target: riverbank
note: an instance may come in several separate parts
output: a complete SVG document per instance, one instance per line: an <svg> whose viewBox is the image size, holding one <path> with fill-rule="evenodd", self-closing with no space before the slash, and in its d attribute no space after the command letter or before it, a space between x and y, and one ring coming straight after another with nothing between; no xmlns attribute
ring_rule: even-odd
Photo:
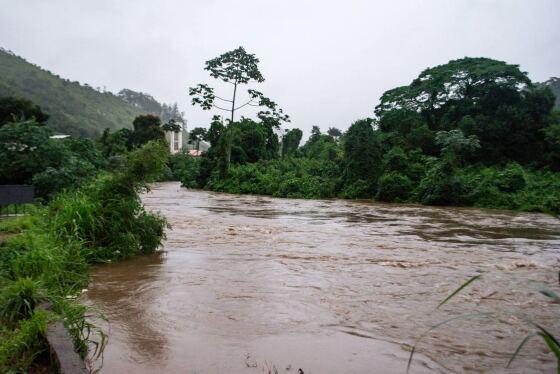
<svg viewBox="0 0 560 374"><path fill-rule="evenodd" d="M473 167L448 171L429 180L418 180L414 184L410 180L392 179L381 180L379 186L372 188L364 180L362 184L341 188L342 182L335 165L322 165L318 162L307 162L295 159L266 161L253 164L235 165L231 167L226 177L210 179L204 188L212 191L245 194L269 195L275 197L316 199L327 198L365 198L386 202L415 203L437 206L468 206L480 208L503 209L527 212L541 212L556 216L560 216L560 173L527 169L518 165L501 168ZM191 176L184 176L182 180L184 186L192 186ZM324 171L325 166L333 169Z"/></svg>
<svg viewBox="0 0 560 374"><path fill-rule="evenodd" d="M249 194L288 198L321 199L327 198L364 199L383 202L416 203L432 206L459 206L544 213L558 217L560 213L560 173L524 167L514 163L503 166L488 167L477 165L460 168L441 160L434 164L434 160L423 159L424 164L406 166L415 170L415 178L401 178L396 174L378 179L360 180L350 183L344 178L344 169L340 161L321 160L302 157L264 160L253 163L232 164L225 176L212 171L213 160L210 155L195 158L182 154L171 156L169 180L180 180L184 187L239 194Z"/></svg>
<svg viewBox="0 0 560 374"><path fill-rule="evenodd" d="M560 225L556 219L540 214L366 202L346 200L299 200L187 190L172 182L154 184L151 192L143 196L145 207L162 213L172 225L161 253L133 258L129 261L95 267L88 292L81 297L85 303L102 311L108 317L106 329L112 331L105 353L105 369L110 372L176 372L188 367L199 372L257 373L275 366L281 372L288 367L293 371L332 373L348 372L365 373L382 366L389 372L405 372L410 346L431 325L471 309L493 312L514 310L530 315L554 331L560 328L555 314L531 287L532 282L542 283L557 291L557 250L560 243ZM421 354L410 372L500 371L528 328L519 319L496 324L483 318L454 323L431 334L418 346ZM555 370L555 359L534 339L511 368L512 373L534 373ZM485 278L440 310L433 309L467 277L483 271Z"/></svg>
<svg viewBox="0 0 560 374"><path fill-rule="evenodd" d="M166 147L153 143L129 154L125 166L118 172L102 174L75 190L58 195L46 206L37 206L29 215L12 220L0 222L0 232L12 234L0 246L0 372L29 372L45 366L44 362L36 363L40 357L42 361L47 348L45 337L47 325L54 321L62 321L72 337L75 349L84 358L88 352L88 348L95 348L89 353L93 360L103 349L106 335L85 319L85 307L75 301L88 284L90 266L94 263L115 261L143 253L152 253L159 245L164 235L165 219L145 210L138 195L147 189L146 183L161 172L167 157ZM48 310L39 310L38 306L47 301L52 307Z"/></svg>

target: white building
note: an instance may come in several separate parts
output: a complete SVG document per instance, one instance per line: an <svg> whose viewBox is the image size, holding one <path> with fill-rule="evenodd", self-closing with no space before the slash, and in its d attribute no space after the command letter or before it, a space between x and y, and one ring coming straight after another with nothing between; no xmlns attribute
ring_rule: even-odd
<svg viewBox="0 0 560 374"><path fill-rule="evenodd" d="M166 140L168 141L170 149L170 153L174 154L179 153L185 148L184 144L188 138L188 134L186 130L186 124L179 121L175 122L181 127L181 130L176 132L172 131L166 131Z"/></svg>

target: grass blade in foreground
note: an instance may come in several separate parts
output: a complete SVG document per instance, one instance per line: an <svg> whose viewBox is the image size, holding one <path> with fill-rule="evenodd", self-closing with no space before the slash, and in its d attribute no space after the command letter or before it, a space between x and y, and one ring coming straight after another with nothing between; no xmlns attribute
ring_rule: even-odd
<svg viewBox="0 0 560 374"><path fill-rule="evenodd" d="M516 349L512 356L508 362L506 366L506 368L509 368L512 362L515 360L519 353L526 344L527 343L537 334L533 333L528 335L521 341L521 342Z"/></svg>
<svg viewBox="0 0 560 374"><path fill-rule="evenodd" d="M416 341L412 348L409 358L407 366L407 373L409 372L414 354L416 350L416 347L418 344L427 334L443 325L453 321L458 320L481 316L490 316L492 313L484 312L475 312L471 313L463 314L462 315L450 318L431 327L422 334Z"/></svg>
<svg viewBox="0 0 560 374"><path fill-rule="evenodd" d="M469 285L469 284L478 279L482 276L480 274L472 277L464 283L452 293L437 306L436 309L440 308L442 306L450 300L455 296L463 289Z"/></svg>
<svg viewBox="0 0 560 374"><path fill-rule="evenodd" d="M560 297L554 292L548 288L544 286L542 286L539 288L539 292L544 295L552 299L557 303L560 304Z"/></svg>

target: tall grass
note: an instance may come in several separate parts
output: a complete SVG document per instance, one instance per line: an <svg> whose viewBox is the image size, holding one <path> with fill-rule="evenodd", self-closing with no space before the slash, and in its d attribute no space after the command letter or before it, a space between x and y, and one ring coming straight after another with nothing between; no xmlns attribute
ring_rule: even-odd
<svg viewBox="0 0 560 374"><path fill-rule="evenodd" d="M0 362L0 372L16 371L27 371L35 358L45 346L43 338L47 319L62 319L74 338L75 347L83 356L90 345L104 346L105 337L84 319L85 308L73 300L87 284L90 263L116 260L142 253L155 252L163 237L166 223L163 218L144 209L138 194L148 189L147 183L159 175L167 159L166 146L150 142L146 146L130 154L124 168L117 172L104 174L76 190L59 195L45 207L37 207L30 216L0 222L0 232L17 234L7 238L0 246ZM42 301L49 301L52 305L51 312L37 311L36 306Z"/></svg>

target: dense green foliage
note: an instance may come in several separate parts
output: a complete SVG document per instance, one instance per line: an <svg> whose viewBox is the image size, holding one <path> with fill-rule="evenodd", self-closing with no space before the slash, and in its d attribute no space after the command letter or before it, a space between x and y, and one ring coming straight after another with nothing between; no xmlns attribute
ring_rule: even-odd
<svg viewBox="0 0 560 374"><path fill-rule="evenodd" d="M0 127L0 184L33 184L36 188L36 193L39 197L48 198L61 190L74 188L95 175L105 164L99 148L94 141L86 139L51 139L52 130L31 120L16 122L12 122Z"/></svg>
<svg viewBox="0 0 560 374"><path fill-rule="evenodd" d="M282 157L286 157L295 155L299 147L303 134L300 129L294 128L296 129L287 130L282 139Z"/></svg>
<svg viewBox="0 0 560 374"><path fill-rule="evenodd" d="M7 123L14 122L20 120L34 120L40 124L45 124L49 117L47 114L42 111L40 107L25 99L10 97L0 97L0 127Z"/></svg>
<svg viewBox="0 0 560 374"><path fill-rule="evenodd" d="M553 77L548 80L540 84L542 86L548 87L554 94L556 96L555 107L560 110L560 78L556 77Z"/></svg>
<svg viewBox="0 0 560 374"><path fill-rule="evenodd" d="M336 164L307 158L287 158L242 165L233 165L228 173L228 177L224 179L218 178L211 178L205 187L217 191L270 195L278 197L305 198L322 198L334 196L336 189L336 178L338 169Z"/></svg>
<svg viewBox="0 0 560 374"><path fill-rule="evenodd" d="M146 112L142 109L132 105L110 92L102 92L87 85L69 81L42 69L7 51L0 49L0 97L9 96L31 100L50 116L46 124L58 133L94 138L100 135L104 128L117 129L130 125L135 117Z"/></svg>
<svg viewBox="0 0 560 374"><path fill-rule="evenodd" d="M153 140L158 141L165 141L165 135L160 118L157 116L149 114L150 115L142 115L135 118L133 122L133 130L131 134L131 142L133 147L137 147L141 146L146 143Z"/></svg>
<svg viewBox="0 0 560 374"><path fill-rule="evenodd" d="M47 200L63 190L70 190L80 185L104 169L116 170L123 166L123 155L132 150L140 147L151 141L165 142L164 128L176 126L172 119L167 125L162 125L159 117L152 115L140 115L133 120L133 130L122 129L112 133L107 128L98 141L68 138L61 139L51 138L52 130L36 121L35 115L42 115L44 119L49 117L28 101L6 100L6 102L19 104L3 107L13 111L5 113L7 118L18 118L15 114L22 108L31 110L20 119L0 125L0 184L31 184L35 186L37 196Z"/></svg>
<svg viewBox="0 0 560 374"><path fill-rule="evenodd" d="M328 197L373 198L390 202L417 202L436 205L461 205L560 213L560 115L553 110L555 97L548 87L534 85L518 66L484 58L465 58L424 70L410 85L386 91L376 109L376 118L356 121L343 135L333 127L324 135L316 125L306 143L300 147L301 131L297 129L288 130L282 138L282 152L274 152L275 146L266 151L266 144L276 136L273 131L267 134L265 121L257 122L245 119L223 125L216 132L218 122L214 121L212 147L198 160L191 160L177 166L186 169L174 171L185 186L237 193L250 193L289 197L320 198Z"/></svg>
<svg viewBox="0 0 560 374"><path fill-rule="evenodd" d="M345 140L343 145L344 153L343 164L344 162L344 177L345 181L348 185L363 184L372 184L376 179L379 170L380 156L371 122L371 120L360 120L351 125L345 136ZM369 186L356 197L365 197L370 196L373 192L374 188Z"/></svg>
<svg viewBox="0 0 560 374"><path fill-rule="evenodd" d="M87 284L89 264L95 262L113 261L141 253L150 253L156 250L164 236L165 221L161 216L145 211L137 194L147 189L147 182L159 176L168 156L167 147L153 142L127 155L123 168L117 172L104 173L76 190L57 195L46 207L37 207L32 215L13 221L0 221L0 232L18 233L0 244L0 338L0 372L27 372L37 354L45 349L43 337L47 319L62 319L73 335L78 350L83 354L87 346L88 332L92 326L83 320L85 308L71 301ZM53 310L47 314L36 310L36 305L43 300L52 302Z"/></svg>

